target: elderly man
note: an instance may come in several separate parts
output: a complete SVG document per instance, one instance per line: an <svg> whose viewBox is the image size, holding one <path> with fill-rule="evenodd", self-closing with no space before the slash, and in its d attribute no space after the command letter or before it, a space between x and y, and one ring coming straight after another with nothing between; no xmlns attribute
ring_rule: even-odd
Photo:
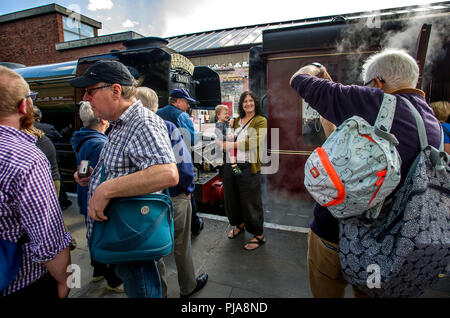
<svg viewBox="0 0 450 318"><path fill-rule="evenodd" d="M402 50L387 49L369 58L364 65L362 74L365 86L347 86L314 77L321 72L322 65L316 63L303 67L294 74L290 80L291 87L326 119L338 126L345 120L355 115L362 117L373 125L385 93L403 96L411 102L421 115L425 124L429 144L438 148L440 140L440 129L438 121L434 118L432 110L427 104L424 97L424 92L415 88L418 80L419 70L417 63L412 57ZM338 221L331 215L327 209L316 204L314 211L314 217L308 237L308 267L311 291L314 297L343 297L347 282L342 278L338 250ZM397 98L397 104L392 127L390 132L395 135L399 142L397 149L402 160L401 170L402 184L409 168L420 151L420 147L415 120L409 108L401 98ZM365 297L362 293L354 288L356 297Z"/></svg>
<svg viewBox="0 0 450 318"><path fill-rule="evenodd" d="M29 86L22 77L13 71L0 65L0 229L0 244L2 248L9 242L21 242L20 248L23 252L21 259L18 273L5 289L0 292L4 295L31 297L68 297L69 287L67 283L69 277L68 268L70 264L70 256L69 245L71 241L70 233L65 232L62 214L51 175L49 163L45 156L36 146L36 138L23 131L31 127L34 121L33 114L33 106ZM2 268L6 259L1 258ZM1 275L5 274L2 269Z"/></svg>
<svg viewBox="0 0 450 318"><path fill-rule="evenodd" d="M104 211L110 200L117 197L128 197L156 192L174 185L178 184L178 173L166 126L163 120L144 107L140 101L136 101L135 96L134 78L124 64L116 61L98 61L88 68L83 76L70 80L71 85L85 89L83 99L90 102L95 117L110 121L112 128L109 134L109 140L103 148L97 165L90 177L78 178L77 173L74 174L75 180L81 185L85 185L89 182L88 224L87 235L90 239L93 220L100 222L107 221ZM161 284L155 261L146 262L117 264L115 273L122 279L127 297L161 297ZM105 181L101 184L101 172L103 164L105 168Z"/></svg>
<svg viewBox="0 0 450 318"><path fill-rule="evenodd" d="M194 128L192 121L186 112L189 107L189 102L196 103L197 101L190 97L189 93L184 89L175 89L169 92L169 105L162 108L157 111L158 115L165 120L173 123L178 128L179 128L188 146L194 145L200 140L200 135ZM191 196L192 212L191 231L193 235L198 235L204 227L204 221L197 214L196 204L193 192ZM188 141L186 140L190 140L190 145Z"/></svg>
<svg viewBox="0 0 450 318"><path fill-rule="evenodd" d="M196 103L196 100L190 97L188 92L184 89L175 89L170 92L169 97L169 104L162 108L157 111L157 114L165 120L172 122L177 128L181 128L185 130L185 132L189 134L191 145L195 145L199 140L200 136L198 132L194 128L192 121L189 116L186 112L189 107L189 102Z"/></svg>

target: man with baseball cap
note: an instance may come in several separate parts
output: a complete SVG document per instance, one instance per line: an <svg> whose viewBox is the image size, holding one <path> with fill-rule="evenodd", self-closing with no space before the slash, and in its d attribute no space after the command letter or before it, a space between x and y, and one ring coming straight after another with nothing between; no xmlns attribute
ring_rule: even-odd
<svg viewBox="0 0 450 318"><path fill-rule="evenodd" d="M197 103L196 99L191 98L188 92L184 89L174 89L170 91L169 98L169 105L162 108L157 111L158 115L165 120L173 123L183 134L183 138L190 149L188 140L190 139L191 146L196 144L200 138L200 134L194 129L193 123L189 116L186 112L189 107L189 102L193 103ZM193 235L198 235L204 226L204 221L197 214L195 200L193 192L191 196L192 210L191 231Z"/></svg>
<svg viewBox="0 0 450 318"><path fill-rule="evenodd" d="M184 89L174 89L170 91L169 98L169 105L166 106L158 110L157 114L165 120L167 120L175 124L179 129L182 128L185 130L184 133L189 133L191 142L191 145L195 145L198 141L200 137L199 133L195 130L192 121L189 116L186 112L189 107L189 103L198 103L195 99L191 98L188 92Z"/></svg>
<svg viewBox="0 0 450 318"><path fill-rule="evenodd" d="M88 196L88 219L87 234L88 240L91 235L93 221L101 222L108 220L103 211L113 197L127 197L156 192L178 184L178 175L176 163L165 123L161 118L143 106L141 102L136 100L135 95L134 78L124 64L116 61L98 61L87 69L84 75L70 81L71 85L84 89L83 100L89 101L95 117L105 119L111 122L112 129L109 134L109 140L103 148L98 162L90 177L79 178L75 171L74 178L82 186L89 185ZM127 297L140 298L161 297L161 284L155 261L146 262L117 264L115 273L122 279ZM101 166L105 167L105 181L101 183Z"/></svg>

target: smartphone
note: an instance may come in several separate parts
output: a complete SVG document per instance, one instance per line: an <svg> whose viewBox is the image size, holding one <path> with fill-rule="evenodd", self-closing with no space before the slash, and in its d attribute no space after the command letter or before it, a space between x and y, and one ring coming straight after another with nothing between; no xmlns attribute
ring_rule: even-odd
<svg viewBox="0 0 450 318"><path fill-rule="evenodd" d="M87 177L90 175L90 161L88 160L81 160L79 165L77 175L78 173L78 177L82 178Z"/></svg>

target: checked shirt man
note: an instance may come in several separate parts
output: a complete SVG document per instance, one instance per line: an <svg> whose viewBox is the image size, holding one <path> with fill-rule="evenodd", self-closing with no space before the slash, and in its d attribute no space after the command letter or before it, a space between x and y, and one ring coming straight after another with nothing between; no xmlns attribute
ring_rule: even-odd
<svg viewBox="0 0 450 318"><path fill-rule="evenodd" d="M117 197L127 197L157 192L178 183L178 174L176 163L167 129L164 121L143 106L135 97L134 79L129 71L122 63L114 61L98 61L87 69L86 73L81 77L71 80L71 85L82 88L86 88L83 99L89 101L95 116L110 121L112 128L108 136L109 140L102 150L99 161L90 178L80 178L74 173L75 180L81 185L89 185L88 199L89 197L88 210L89 217L87 235L89 239L94 219L100 222L108 220L103 211L111 199ZM117 264L116 273L123 281L125 291L128 297L151 298L161 297L161 284L155 261L148 262ZM100 183L102 164L105 168L105 181Z"/></svg>

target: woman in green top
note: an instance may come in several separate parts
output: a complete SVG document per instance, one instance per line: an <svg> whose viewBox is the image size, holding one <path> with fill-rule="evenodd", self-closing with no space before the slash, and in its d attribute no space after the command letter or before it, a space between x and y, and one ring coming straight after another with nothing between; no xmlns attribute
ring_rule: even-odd
<svg viewBox="0 0 450 318"><path fill-rule="evenodd" d="M239 116L234 121L233 127L235 138L234 142L225 141L223 144L225 150L233 149L237 149L237 161L242 174L238 175L233 174L230 163L225 164L223 176L225 210L230 223L233 228L228 235L231 240L246 230L254 236L245 244L244 249L248 250L252 250L256 249L265 243L263 231L263 226L264 220L261 193L261 177L260 172L261 168L264 143L267 132L267 119L261 115L261 108L256 96L253 92L247 91L241 94L239 102Z"/></svg>

